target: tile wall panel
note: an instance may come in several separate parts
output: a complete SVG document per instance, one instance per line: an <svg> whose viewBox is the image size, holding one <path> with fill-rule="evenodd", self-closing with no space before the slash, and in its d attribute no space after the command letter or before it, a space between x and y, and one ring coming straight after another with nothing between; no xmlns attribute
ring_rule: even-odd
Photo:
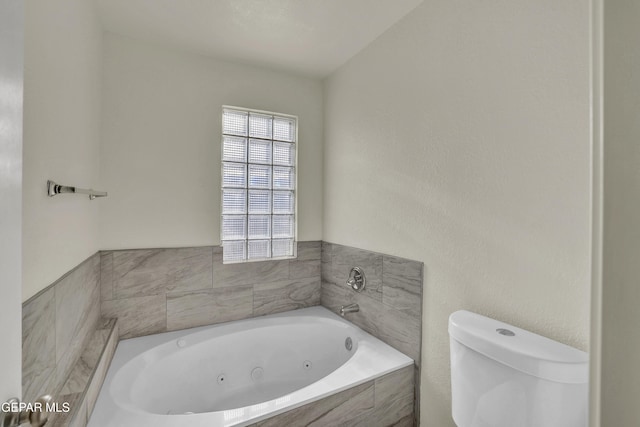
<svg viewBox="0 0 640 427"><path fill-rule="evenodd" d="M96 327L100 313L100 254L95 254L45 289L24 303L22 312L23 316L23 401L32 401L44 394L55 394L60 391L84 349Z"/></svg>
<svg viewBox="0 0 640 427"><path fill-rule="evenodd" d="M326 242L322 242L321 257L321 304L336 313L342 305L357 303L360 308L359 312L346 314L346 318L369 333L414 359L416 368L414 374L415 392L411 395L417 400L409 404L406 399L396 403L401 406L408 405L417 410L398 421L398 425L413 425L419 417L417 402L419 389L421 348L423 279L423 263L393 256ZM361 293L354 292L346 283L351 268L356 266L363 269L367 281L365 290Z"/></svg>
<svg viewBox="0 0 640 427"><path fill-rule="evenodd" d="M22 355L22 378L23 400L30 401L45 393L50 392L57 387L56 380L56 355L55 290L51 288L31 299L23 306L22 321L23 334Z"/></svg>
<svg viewBox="0 0 640 427"><path fill-rule="evenodd" d="M420 356L423 266L418 262L326 242L298 242L297 259L223 265L221 247L207 247L103 251L88 259L48 288L25 303L23 307L23 386L25 399L33 399L46 392L59 392L77 363L100 318L117 318L120 339L253 317L322 304L336 312L341 306L354 302L360 304L360 312L346 315L355 324L413 358L419 366ZM330 406L328 400L314 408L304 406L296 410L301 417L310 417L309 425L338 422L353 425L382 420L397 425L414 425L414 385L418 390L419 367L398 380L380 379L341 393L350 394L326 412L322 408ZM352 266L364 268L368 288L362 293L355 293L345 283ZM391 383L412 384L384 400L380 400ZM103 377L107 367L100 364L98 377ZM94 384L89 400L95 401L97 391ZM116 349L113 341L110 352ZM268 420L259 425L270 425Z"/></svg>
<svg viewBox="0 0 640 427"><path fill-rule="evenodd" d="M99 285L100 269L100 256L96 254L84 262L58 282L55 286L56 314L56 359L57 367L56 372L57 384L64 383L75 363L83 352L84 348L95 329L100 316L100 289Z"/></svg>
<svg viewBox="0 0 640 427"><path fill-rule="evenodd" d="M422 278L423 264L419 262L345 246L323 242L321 258L321 304L335 312L343 305L354 303L360 304L360 312L350 313L345 316L361 328L413 358L418 366L420 362L422 308ZM363 268L366 279L366 286L364 291L360 293L353 291L346 283L351 267Z"/></svg>
<svg viewBox="0 0 640 427"><path fill-rule="evenodd" d="M150 249L105 251L101 253L101 313L103 317L118 317L121 338L126 338L225 322L312 306L320 304L321 241L298 243L298 259L228 264L222 263L222 248L218 246L169 249Z"/></svg>
<svg viewBox="0 0 640 427"><path fill-rule="evenodd" d="M120 338L123 339L163 332L166 332L166 295L160 295L144 296L104 301L101 302L101 311L102 317L109 318L118 318Z"/></svg>
<svg viewBox="0 0 640 427"><path fill-rule="evenodd" d="M256 423L251 427L272 427L289 425L316 427L328 426L359 427L414 426L413 405L414 380L413 373L413 367L409 366L372 381L350 388L341 392Z"/></svg>
<svg viewBox="0 0 640 427"><path fill-rule="evenodd" d="M276 282L255 284L253 287L254 291L253 308L255 316L270 314L308 307L320 304L321 286L319 277L292 279Z"/></svg>
<svg viewBox="0 0 640 427"><path fill-rule="evenodd" d="M183 293L172 293L167 295L167 330L176 330L248 318L253 316L253 286L234 286L230 287L200 290Z"/></svg>

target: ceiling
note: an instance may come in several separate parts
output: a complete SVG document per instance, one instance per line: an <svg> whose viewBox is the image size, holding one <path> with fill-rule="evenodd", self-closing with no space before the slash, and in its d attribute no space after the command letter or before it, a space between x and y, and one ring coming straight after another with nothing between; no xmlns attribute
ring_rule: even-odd
<svg viewBox="0 0 640 427"><path fill-rule="evenodd" d="M284 70L315 77L325 77L361 50L424 0L95 0L101 21L107 31L162 44L223 59Z"/></svg>

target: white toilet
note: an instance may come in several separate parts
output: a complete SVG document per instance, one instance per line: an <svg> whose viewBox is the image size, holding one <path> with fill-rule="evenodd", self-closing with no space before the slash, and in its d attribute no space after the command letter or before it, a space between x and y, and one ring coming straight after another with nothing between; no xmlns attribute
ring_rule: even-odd
<svg viewBox="0 0 640 427"><path fill-rule="evenodd" d="M457 427L586 427L588 418L588 357L587 353L538 335L478 314L462 310L450 315L448 329L450 337L452 401L452 415Z"/></svg>

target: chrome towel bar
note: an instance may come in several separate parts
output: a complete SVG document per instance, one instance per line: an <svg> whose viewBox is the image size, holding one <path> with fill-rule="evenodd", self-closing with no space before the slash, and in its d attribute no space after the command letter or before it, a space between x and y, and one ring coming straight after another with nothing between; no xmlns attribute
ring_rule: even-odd
<svg viewBox="0 0 640 427"><path fill-rule="evenodd" d="M66 186L60 185L55 182L51 180L47 180L47 186L48 196L52 197L58 194L66 193L70 193L83 194L88 195L91 201L97 197L107 197L107 192L100 191L96 191L92 189L83 189L71 186Z"/></svg>

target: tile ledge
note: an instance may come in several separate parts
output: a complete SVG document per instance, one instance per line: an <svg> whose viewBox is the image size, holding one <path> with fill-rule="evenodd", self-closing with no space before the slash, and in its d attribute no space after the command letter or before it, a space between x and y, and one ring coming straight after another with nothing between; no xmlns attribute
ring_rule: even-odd
<svg viewBox="0 0 640 427"><path fill-rule="evenodd" d="M97 369L102 363L106 363L107 369L115 352L115 346L109 355L109 343L115 340L116 346L119 341L117 318L101 318L98 322L96 329L91 335L89 342L95 342L96 339L100 341L101 348L97 360L93 348L86 347L54 400L60 404L68 401L72 407L69 413L59 413L50 418L48 425L55 427L80 426L84 427L87 423L95 402L89 407L87 396L90 387L95 384L94 380L100 381L98 389L100 389L105 378L96 378ZM73 380L77 381L76 386L71 385ZM89 375L85 375L88 367L90 371ZM109 331L105 336L104 331ZM95 362L90 364L86 361ZM84 417L84 419L77 418Z"/></svg>

